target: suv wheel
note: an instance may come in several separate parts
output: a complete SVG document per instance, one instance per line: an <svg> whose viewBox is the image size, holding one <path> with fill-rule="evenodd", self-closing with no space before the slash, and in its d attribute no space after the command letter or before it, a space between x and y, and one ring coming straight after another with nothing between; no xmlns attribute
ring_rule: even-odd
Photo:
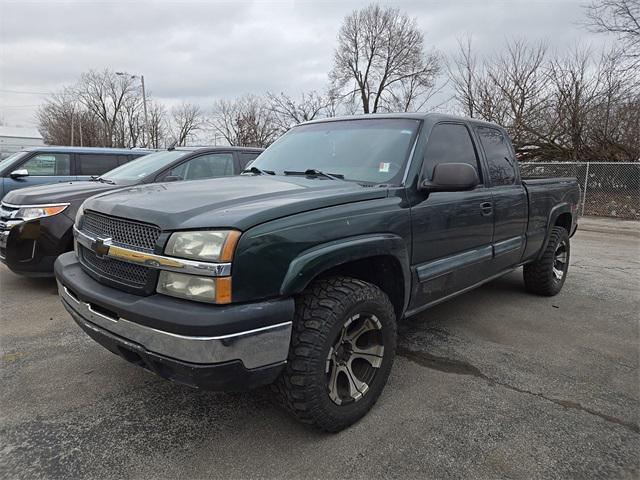
<svg viewBox="0 0 640 480"><path fill-rule="evenodd" d="M274 388L286 408L302 421L325 431L339 431L354 423L366 414L374 404L382 391L390 373L396 349L396 326L394 309L387 295L376 286L360 280L346 277L333 277L314 282L296 301L296 310L288 362L279 380L274 384Z"/></svg>
<svg viewBox="0 0 640 480"><path fill-rule="evenodd" d="M541 295L548 296L553 296L559 293L565 281L568 272L570 251L570 241L567 230L557 226L552 228L548 243L541 257L537 261L524 265L524 276L525 286L530 292Z"/></svg>

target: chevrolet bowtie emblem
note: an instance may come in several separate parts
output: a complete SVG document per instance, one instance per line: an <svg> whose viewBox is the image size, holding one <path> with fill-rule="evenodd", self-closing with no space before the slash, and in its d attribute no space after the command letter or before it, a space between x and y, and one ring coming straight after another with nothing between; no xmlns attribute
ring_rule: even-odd
<svg viewBox="0 0 640 480"><path fill-rule="evenodd" d="M91 245L91 249L97 257L101 258L109 253L109 249L112 243L112 238L98 238L94 240Z"/></svg>

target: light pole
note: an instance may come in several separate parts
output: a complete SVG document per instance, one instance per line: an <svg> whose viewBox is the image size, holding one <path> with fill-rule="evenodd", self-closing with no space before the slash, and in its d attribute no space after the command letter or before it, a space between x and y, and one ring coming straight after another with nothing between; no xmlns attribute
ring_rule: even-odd
<svg viewBox="0 0 640 480"><path fill-rule="evenodd" d="M146 140L149 126L148 122L147 105L145 87L144 79L144 75L133 75L126 72L116 72L116 75L121 76L128 76L133 79L136 78L140 78L141 82L143 99L143 103L144 117L145 122L143 130L143 142L145 147L149 146L148 145Z"/></svg>

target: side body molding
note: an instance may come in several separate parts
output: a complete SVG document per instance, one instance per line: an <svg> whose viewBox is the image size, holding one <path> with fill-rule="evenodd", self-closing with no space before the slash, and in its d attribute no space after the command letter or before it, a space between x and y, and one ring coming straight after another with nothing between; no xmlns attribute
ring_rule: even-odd
<svg viewBox="0 0 640 480"><path fill-rule="evenodd" d="M346 238L319 245L303 252L291 262L280 289L281 295L291 295L302 292L315 277L327 270L349 262L379 256L390 256L395 258L401 267L404 283L404 305L405 309L408 304L411 287L411 277L409 259L409 254L405 241L399 236L391 234L373 234Z"/></svg>

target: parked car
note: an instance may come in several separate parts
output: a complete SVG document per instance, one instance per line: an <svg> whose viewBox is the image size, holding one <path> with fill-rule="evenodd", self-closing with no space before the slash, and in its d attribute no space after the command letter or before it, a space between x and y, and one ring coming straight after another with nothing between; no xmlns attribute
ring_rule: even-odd
<svg viewBox="0 0 640 480"><path fill-rule="evenodd" d="M89 336L126 360L176 382L208 389L243 389L271 383L284 404L298 419L324 430L338 431L358 420L372 407L387 381L396 350L396 322L524 265L525 288L540 295L557 295L567 278L571 235L576 231L579 188L575 178L522 180L508 133L496 124L438 114L388 114L315 121L294 127L251 163L251 175L201 182L142 186L98 195L86 201L78 214L75 229L76 251L60 256L54 266L63 305Z"/></svg>
<svg viewBox="0 0 640 480"><path fill-rule="evenodd" d="M149 154L152 150L140 149L127 149L76 147L62 147L45 146L31 148L13 154L0 162L0 200L10 191L27 187L52 183L84 180L88 180L93 176L103 174L134 159Z"/></svg>
<svg viewBox="0 0 640 480"><path fill-rule="evenodd" d="M193 147L156 152L121 166L101 176L94 177L92 182L72 182L27 188L8 193L0 205L0 260L16 273L31 276L52 276L53 264L57 256L73 249L73 224L77 210L84 200L95 194L129 186L158 182L201 179L239 174L247 164L261 153L263 149L232 147Z"/></svg>

